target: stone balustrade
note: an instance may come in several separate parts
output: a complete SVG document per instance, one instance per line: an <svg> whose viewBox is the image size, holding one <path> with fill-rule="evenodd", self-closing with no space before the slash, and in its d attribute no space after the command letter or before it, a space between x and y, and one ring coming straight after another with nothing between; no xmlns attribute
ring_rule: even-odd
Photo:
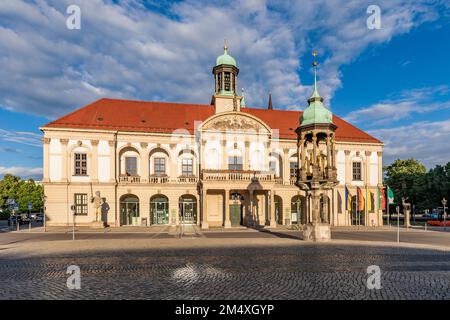
<svg viewBox="0 0 450 320"><path fill-rule="evenodd" d="M222 170L202 170L202 179L206 181L250 181L254 180L275 182L275 176L273 173L257 171L244 171Z"/></svg>

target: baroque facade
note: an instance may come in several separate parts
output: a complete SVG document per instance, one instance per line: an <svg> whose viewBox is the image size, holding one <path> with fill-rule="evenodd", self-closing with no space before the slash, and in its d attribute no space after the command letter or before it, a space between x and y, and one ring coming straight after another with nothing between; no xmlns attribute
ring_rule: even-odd
<svg viewBox="0 0 450 320"><path fill-rule="evenodd" d="M268 109L247 108L243 95L237 95L238 66L235 59L229 55L225 46L223 55L219 56L213 69L214 81L214 93L210 104L188 104L101 99L42 127L44 160L43 181L46 198L47 225L71 225L75 210L77 225L92 225L98 212L101 221L110 226L134 226L196 224L203 228L248 226L255 227L300 224L311 222L311 201L299 183L313 167L307 166L310 162L325 171L332 162L337 182L323 194L320 200L320 215L334 226L358 225L375 226L382 225L382 213L377 200L377 189L382 183L382 142L334 115L329 115L335 131L324 139L332 148L317 142L312 163L312 150L297 132L303 115L301 111L276 110L272 105L271 98ZM357 188L361 189L365 195L363 209L356 205ZM346 202L345 187L348 191L350 199Z"/></svg>

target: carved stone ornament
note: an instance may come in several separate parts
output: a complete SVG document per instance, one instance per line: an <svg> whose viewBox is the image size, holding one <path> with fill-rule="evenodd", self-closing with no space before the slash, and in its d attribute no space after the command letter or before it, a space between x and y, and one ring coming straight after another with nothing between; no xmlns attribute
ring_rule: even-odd
<svg viewBox="0 0 450 320"><path fill-rule="evenodd" d="M229 130L253 130L257 131L264 130L263 126L253 119L240 116L236 115L228 115L230 116L225 116L215 119L210 123L206 125L205 129Z"/></svg>

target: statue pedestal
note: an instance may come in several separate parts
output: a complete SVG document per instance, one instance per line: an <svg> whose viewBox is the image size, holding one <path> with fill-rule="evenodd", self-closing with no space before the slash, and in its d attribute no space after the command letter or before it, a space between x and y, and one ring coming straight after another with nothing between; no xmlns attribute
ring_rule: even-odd
<svg viewBox="0 0 450 320"><path fill-rule="evenodd" d="M310 241L315 241L319 242L330 241L331 239L331 228L329 224L325 224L321 223L311 224L312 223L305 225L303 228L303 240Z"/></svg>
<svg viewBox="0 0 450 320"><path fill-rule="evenodd" d="M95 221L91 222L89 226L92 228L98 228L100 229L105 227L105 226L104 222L100 221Z"/></svg>
<svg viewBox="0 0 450 320"><path fill-rule="evenodd" d="M404 226L408 228L409 226L410 228L410 210L405 210L404 213Z"/></svg>

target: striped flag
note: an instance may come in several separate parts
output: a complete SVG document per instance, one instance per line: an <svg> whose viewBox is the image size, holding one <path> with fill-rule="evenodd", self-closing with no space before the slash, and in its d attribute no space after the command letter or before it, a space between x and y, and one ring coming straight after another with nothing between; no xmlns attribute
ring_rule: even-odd
<svg viewBox="0 0 450 320"><path fill-rule="evenodd" d="M360 211L364 210L364 200L363 193L361 189L362 188L357 187L358 204L358 210Z"/></svg>
<svg viewBox="0 0 450 320"><path fill-rule="evenodd" d="M388 185L387 187L387 193L388 203L390 204L394 203L394 195L392 190Z"/></svg>
<svg viewBox="0 0 450 320"><path fill-rule="evenodd" d="M348 209L351 208L351 196L348 189L346 185L345 186L345 196L346 210L350 210Z"/></svg>

